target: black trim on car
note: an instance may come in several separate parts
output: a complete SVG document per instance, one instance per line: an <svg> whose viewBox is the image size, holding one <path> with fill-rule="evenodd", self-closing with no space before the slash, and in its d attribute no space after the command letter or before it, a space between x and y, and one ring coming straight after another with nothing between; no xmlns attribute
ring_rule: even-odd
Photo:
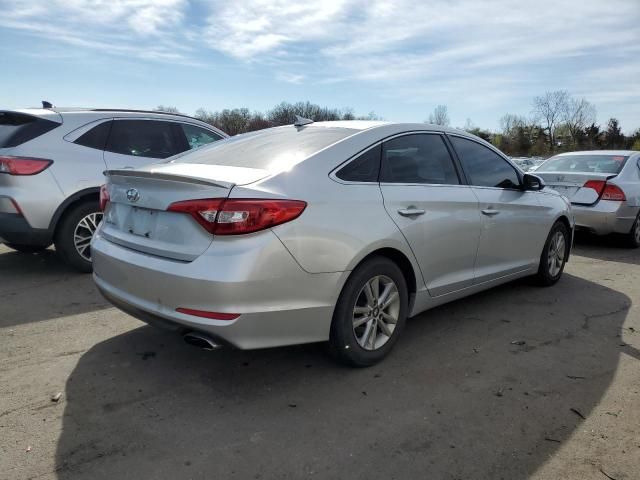
<svg viewBox="0 0 640 480"><path fill-rule="evenodd" d="M24 245L47 246L52 243L52 232L47 229L36 229L31 227L24 216L20 214L10 213L0 213L0 239L4 242Z"/></svg>
<svg viewBox="0 0 640 480"><path fill-rule="evenodd" d="M81 190L73 194L67 198L59 205L54 214L50 222L48 230L51 234L52 237L54 232L58 222L62 216L67 207L73 203L83 198L95 195L99 195L100 187L92 187L85 189Z"/></svg>

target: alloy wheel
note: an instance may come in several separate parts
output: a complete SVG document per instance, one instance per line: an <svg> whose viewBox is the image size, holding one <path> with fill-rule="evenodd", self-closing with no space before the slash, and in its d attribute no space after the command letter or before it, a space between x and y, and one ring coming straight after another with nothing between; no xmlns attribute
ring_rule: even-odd
<svg viewBox="0 0 640 480"><path fill-rule="evenodd" d="M560 272L564 263L566 252L566 243L564 234L560 231L557 231L553 236L549 245L548 258L548 271L551 277L556 277Z"/></svg>
<svg viewBox="0 0 640 480"><path fill-rule="evenodd" d="M103 217L103 213L99 212L94 212L83 217L77 225L74 231L74 246L79 255L85 260L91 262L91 255L90 244L92 237L101 221Z"/></svg>
<svg viewBox="0 0 640 480"><path fill-rule="evenodd" d="M391 337L398 321L400 310L400 296L395 282L389 277L382 275L378 275L367 281L358 294L353 310L353 330L357 343L365 350L376 350L383 346Z"/></svg>

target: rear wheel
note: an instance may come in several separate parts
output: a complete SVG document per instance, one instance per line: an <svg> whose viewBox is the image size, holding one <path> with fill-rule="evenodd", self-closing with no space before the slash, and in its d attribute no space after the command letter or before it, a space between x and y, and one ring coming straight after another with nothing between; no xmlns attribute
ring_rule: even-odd
<svg viewBox="0 0 640 480"><path fill-rule="evenodd" d="M629 247L634 248L640 248L640 213L639 213L630 231L627 235L627 243Z"/></svg>
<svg viewBox="0 0 640 480"><path fill-rule="evenodd" d="M408 291L405 279L399 267L389 259L382 257L374 257L359 266L348 279L338 300L332 321L330 337L330 350L338 360L352 366L363 367L372 365L383 359L394 346L405 324L408 306Z"/></svg>
<svg viewBox="0 0 640 480"><path fill-rule="evenodd" d="M7 243L6 246L21 253L30 254L42 252L48 248L48 245L27 245L11 243Z"/></svg>
<svg viewBox="0 0 640 480"><path fill-rule="evenodd" d="M563 222L559 221L555 223L550 232L542 252L540 259L539 269L536 277L537 283L543 286L550 286L555 284L560 278L562 274L569 254L570 244L570 237L569 230Z"/></svg>
<svg viewBox="0 0 640 480"><path fill-rule="evenodd" d="M81 272L90 273L92 268L90 242L93 235L102 219L103 214L99 209L98 203L94 201L86 201L72 207L65 214L57 228L55 238L55 242L56 250L63 260Z"/></svg>

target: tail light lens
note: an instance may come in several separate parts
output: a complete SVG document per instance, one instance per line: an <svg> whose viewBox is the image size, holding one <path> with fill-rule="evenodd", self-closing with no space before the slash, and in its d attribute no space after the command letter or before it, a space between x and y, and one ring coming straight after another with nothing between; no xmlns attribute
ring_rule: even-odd
<svg viewBox="0 0 640 480"><path fill-rule="evenodd" d="M598 193L599 199L605 200L620 201L625 201L626 197L623 191L617 185L610 184L603 180L589 180L584 184L583 188L592 188Z"/></svg>
<svg viewBox="0 0 640 480"><path fill-rule="evenodd" d="M251 233L262 230L291 221L300 216L306 207L306 202L295 200L239 199L202 199L177 202L170 205L168 211L188 213L210 233L218 235L235 235Z"/></svg>
<svg viewBox="0 0 640 480"><path fill-rule="evenodd" d="M6 156L0 156L0 173L3 173L11 175L34 175L40 173L50 166L54 161L47 159L26 157Z"/></svg>
<svg viewBox="0 0 640 480"><path fill-rule="evenodd" d="M101 211L105 211L108 202L110 202L110 196L106 184L103 184L100 188L99 207Z"/></svg>

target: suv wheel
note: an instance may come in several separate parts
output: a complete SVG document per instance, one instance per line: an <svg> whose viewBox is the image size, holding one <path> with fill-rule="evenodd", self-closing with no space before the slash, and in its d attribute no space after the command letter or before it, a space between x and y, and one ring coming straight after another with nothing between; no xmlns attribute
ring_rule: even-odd
<svg viewBox="0 0 640 480"><path fill-rule="evenodd" d="M408 291L405 279L399 267L389 259L382 257L374 257L359 266L348 279L339 297L332 321L329 344L331 353L340 361L352 366L363 367L372 365L383 359L393 347L404 327L408 308Z"/></svg>
<svg viewBox="0 0 640 480"><path fill-rule="evenodd" d="M25 245L21 244L7 243L6 246L21 253L30 254L42 252L48 248L48 245Z"/></svg>
<svg viewBox="0 0 640 480"><path fill-rule="evenodd" d="M57 228L55 236L55 246L57 251L63 260L78 270L82 272L88 273L92 271L91 253L90 245L91 239L103 217L103 213L99 209L98 203L94 201L86 201L72 207L65 214Z"/></svg>

